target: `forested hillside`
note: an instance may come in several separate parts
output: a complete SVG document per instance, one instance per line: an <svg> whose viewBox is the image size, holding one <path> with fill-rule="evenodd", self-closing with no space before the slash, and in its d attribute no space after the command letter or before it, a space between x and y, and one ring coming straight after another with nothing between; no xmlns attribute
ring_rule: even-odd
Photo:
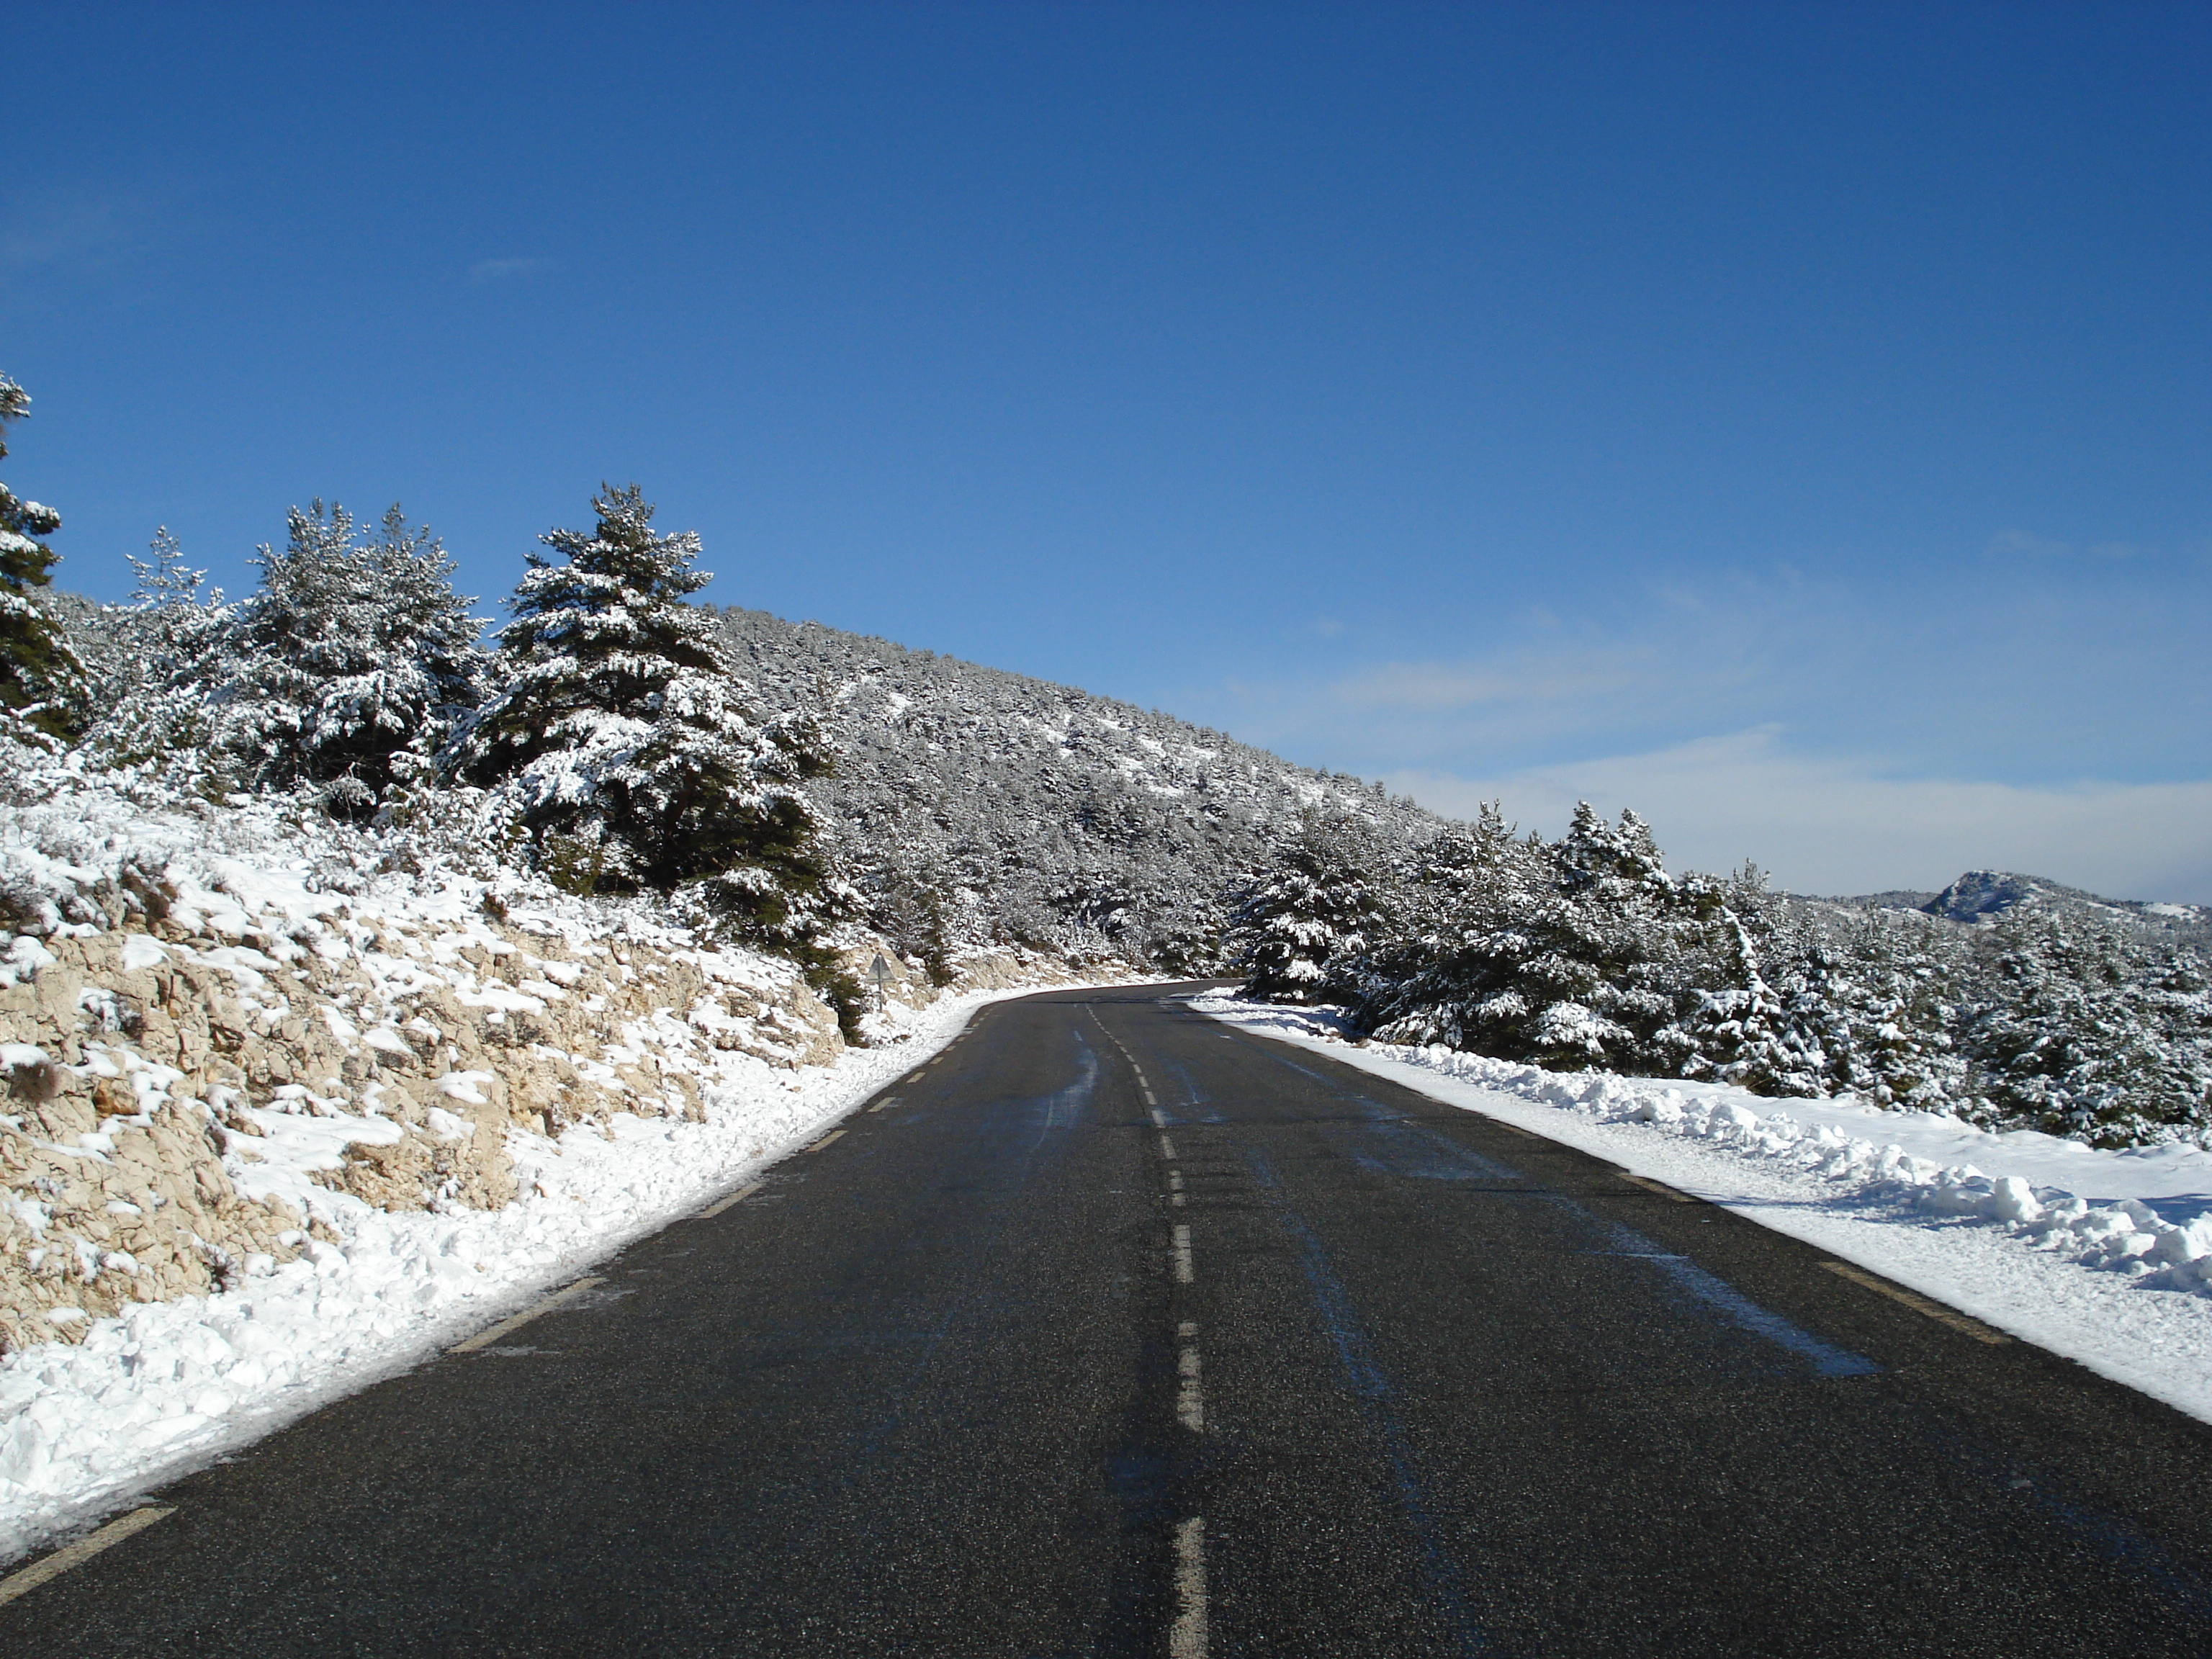
<svg viewBox="0 0 2212 1659"><path fill-rule="evenodd" d="M836 751L835 769L815 787L825 822L872 923L922 960L961 943L1005 942L1092 955L1110 953L1165 973L1217 969L1231 894L1268 865L1310 820L1349 823L1376 844L1408 848L1438 834L1444 821L1369 782L1309 769L1175 719L1073 689L759 611L729 609L720 624L745 674L771 706L816 714Z"/></svg>

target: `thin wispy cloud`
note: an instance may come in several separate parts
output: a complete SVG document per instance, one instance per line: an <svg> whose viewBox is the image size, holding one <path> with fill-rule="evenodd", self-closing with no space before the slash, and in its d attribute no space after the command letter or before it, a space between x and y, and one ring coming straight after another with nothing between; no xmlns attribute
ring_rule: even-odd
<svg viewBox="0 0 2212 1659"><path fill-rule="evenodd" d="M491 283L533 274L551 267L555 262L549 258L533 256L490 258L478 261L469 267L468 275L472 283Z"/></svg>
<svg viewBox="0 0 2212 1659"><path fill-rule="evenodd" d="M1564 659L1525 657L1486 665L1398 662L1382 665L1337 683L1333 694L1347 707L1359 711L1437 713L1464 710L1492 704L1547 703L1618 692L1637 683L1644 665L1615 655L1612 660L1577 657Z"/></svg>
<svg viewBox="0 0 2212 1659"><path fill-rule="evenodd" d="M2147 550L2137 544L2117 540L2101 540L2079 544L2013 528L1998 533L1988 544L1988 551L1996 556L2027 559L2066 559L2085 553L2093 557L2112 560L2128 560L2142 556Z"/></svg>
<svg viewBox="0 0 2212 1659"><path fill-rule="evenodd" d="M115 196L92 196L40 203L10 202L0 216L0 270L16 271L123 252L138 246L144 239L147 215L141 203Z"/></svg>

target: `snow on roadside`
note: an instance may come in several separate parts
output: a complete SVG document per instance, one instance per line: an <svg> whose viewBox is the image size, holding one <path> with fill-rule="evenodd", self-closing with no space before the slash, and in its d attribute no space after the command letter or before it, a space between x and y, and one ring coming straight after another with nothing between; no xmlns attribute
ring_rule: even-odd
<svg viewBox="0 0 2212 1659"><path fill-rule="evenodd" d="M2212 1152L2178 1146L2108 1152L2033 1132L1988 1133L1952 1117L1883 1110L1848 1100L1772 1099L1728 1086L1594 1073L1565 1073L1449 1049L1346 1042L1328 1014L1205 994L1188 1000L1195 1012L1271 1038L1316 1051L1439 1100L1529 1130L1716 1203L1888 1278L2212 1422Z"/></svg>
<svg viewBox="0 0 2212 1659"><path fill-rule="evenodd" d="M787 1073L752 1062L741 1080L704 1086L705 1122L617 1115L603 1133L588 1123L572 1127L557 1140L513 1129L508 1143L524 1196L498 1210L386 1212L354 1200L335 1209L336 1243L309 1242L296 1261L251 1261L236 1288L203 1297L144 1304L96 1322L78 1345L41 1344L0 1361L0 1560L13 1557L336 1399L419 1362L634 1240L679 1218L814 1137L885 1084L953 1041L977 1007L1049 986L974 993L901 1013L908 1038L890 1046L845 1051L835 1065Z"/></svg>

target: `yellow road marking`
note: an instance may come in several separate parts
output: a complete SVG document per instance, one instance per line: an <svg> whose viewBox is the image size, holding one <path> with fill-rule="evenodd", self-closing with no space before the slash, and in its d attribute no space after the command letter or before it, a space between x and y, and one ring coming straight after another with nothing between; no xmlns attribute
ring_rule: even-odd
<svg viewBox="0 0 2212 1659"><path fill-rule="evenodd" d="M761 1190L763 1183L756 1182L729 1194L696 1213L696 1218L713 1218L744 1199Z"/></svg>
<svg viewBox="0 0 2212 1659"><path fill-rule="evenodd" d="M1625 1172L1620 1172L1620 1178L1645 1189L1679 1203L1693 1204L1702 1200L1653 1180Z"/></svg>
<svg viewBox="0 0 2212 1659"><path fill-rule="evenodd" d="M455 1353L472 1352L490 1345L502 1336L552 1310L586 1291L604 1282L604 1277L586 1277L544 1298L529 1308L451 1347L447 1352Z"/></svg>
<svg viewBox="0 0 2212 1659"><path fill-rule="evenodd" d="M2012 1339L1966 1316L1911 1291L1890 1284L1852 1265L1836 1261L1825 1261L1820 1264L1826 1269L1990 1346L2008 1345Z"/></svg>
<svg viewBox="0 0 2212 1659"><path fill-rule="evenodd" d="M90 1534L0 1580L0 1605L13 1601L174 1512L173 1506L144 1506L117 1518Z"/></svg>

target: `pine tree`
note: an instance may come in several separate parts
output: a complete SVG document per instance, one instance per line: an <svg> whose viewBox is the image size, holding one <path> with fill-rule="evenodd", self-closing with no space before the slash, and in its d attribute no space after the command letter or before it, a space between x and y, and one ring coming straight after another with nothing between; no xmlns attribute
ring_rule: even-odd
<svg viewBox="0 0 2212 1659"><path fill-rule="evenodd" d="M1231 915L1228 939L1232 964L1247 976L1243 995L1299 1005L1320 1001L1334 963L1364 952L1384 916L1355 828L1309 816L1296 839L1283 849L1274 867L1244 889Z"/></svg>
<svg viewBox="0 0 2212 1659"><path fill-rule="evenodd" d="M702 902L743 934L791 946L819 934L846 901L832 873L804 781L827 771L829 755L810 720L769 719L757 706L710 614L685 601L711 579L691 567L700 550L695 532L661 536L649 527L653 509L635 484L594 496L596 531L555 530L541 538L560 558L531 552L531 568L515 588L495 668L499 691L456 744L450 764L462 779L497 788L548 874L574 890L629 893L702 884Z"/></svg>
<svg viewBox="0 0 2212 1659"><path fill-rule="evenodd" d="M60 528L59 514L35 501L21 500L0 483L0 735L52 750L77 735L83 723L84 678L82 665L58 627L31 596L31 590L48 586L56 555L40 538ZM7 454L5 425L28 414L31 399L19 385L0 374L0 459Z"/></svg>
<svg viewBox="0 0 2212 1659"><path fill-rule="evenodd" d="M85 750L102 764L161 766L198 775L206 764L213 731L209 701L231 681L236 665L232 647L240 610L217 589L202 592L207 572L188 566L176 538L164 526L158 527L149 546L150 558L126 556L137 580L129 605L102 607L96 647L86 654L96 717L84 737Z"/></svg>
<svg viewBox="0 0 2212 1659"><path fill-rule="evenodd" d="M1669 877L1645 823L1632 811L1609 824L1584 802L1561 842L1515 841L1493 807L1469 838L1441 842L1421 882L1434 895L1411 906L1419 932L1389 944L1345 972L1357 986L1358 1018L1383 1041L1444 1044L1565 1070L1601 1066L1635 1073L1674 1072L1695 1046L1677 1023L1702 986L1726 982L1714 965L1714 923L1725 909L1719 885L1702 878Z"/></svg>
<svg viewBox="0 0 2212 1659"><path fill-rule="evenodd" d="M1709 951L1703 983L1690 991L1692 1006L1659 1036L1661 1044L1687 1048L1675 1069L1684 1077L1709 1077L1762 1094L1814 1097L1828 1093L1832 1060L1821 1039L1830 1023L1826 1005L1796 963L1806 950L1796 931L1771 914L1759 873L1748 865L1734 880L1709 933L1717 947ZM1765 968L1773 963L1778 980L1770 984Z"/></svg>
<svg viewBox="0 0 2212 1659"><path fill-rule="evenodd" d="M218 741L244 762L252 782L272 786L319 784L333 809L356 814L371 809L393 783L410 775L407 756L425 757L436 749L475 703L483 657L474 642L481 624L451 585L454 565L427 526L410 527L397 503L388 510L374 538L362 537L343 507L316 500L307 511L290 510L285 549L260 548L261 587L238 615L229 642L235 672L216 696Z"/></svg>
<svg viewBox="0 0 2212 1659"><path fill-rule="evenodd" d="M1961 1043L1972 1062L1973 1080L1996 1120L2117 1148L2203 1134L2212 1111L2212 1064L2207 1064L2212 1013L2205 1006L2202 968L2186 952L2160 953L2113 929L2047 915L2002 922L1980 936L1986 975L1961 1018Z"/></svg>

